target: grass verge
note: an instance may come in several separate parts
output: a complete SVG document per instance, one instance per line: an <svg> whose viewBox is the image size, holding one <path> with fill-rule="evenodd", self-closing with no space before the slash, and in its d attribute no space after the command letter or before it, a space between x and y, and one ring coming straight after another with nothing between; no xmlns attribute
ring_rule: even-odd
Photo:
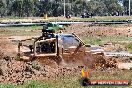
<svg viewBox="0 0 132 88"><path fill-rule="evenodd" d="M25 22L23 21L28 22L28 19L30 23L31 19L33 19L33 22L43 22L58 21L116 21L131 20L132 18L132 16L94 16L91 18L85 18L77 17L73 17L69 19L62 17L50 17L47 19L42 18L44 17L21 17L23 18L19 17L11 17L7 18L9 17L5 18L1 18L0 21L1 22L8 22L8 20L12 20L10 21L14 22L12 21L17 22L22 22L20 21Z"/></svg>
<svg viewBox="0 0 132 88"><path fill-rule="evenodd" d="M83 88L85 88L83 86L81 86L79 80L81 79L81 75L66 75L68 76L63 76L56 78L54 78L46 80L40 82L36 81L29 81L25 83L22 85L14 86L10 84L6 85L1 85L0 88ZM108 79L123 79L132 80L132 76L131 72L132 74L131 70L114 70L98 71L92 70L91 73L90 77L91 81L93 79L103 79L101 80ZM86 88L124 88L124 87L124 86L89 86L85 87ZM125 88L131 88L132 86L132 85L128 86L125 86L126 87Z"/></svg>

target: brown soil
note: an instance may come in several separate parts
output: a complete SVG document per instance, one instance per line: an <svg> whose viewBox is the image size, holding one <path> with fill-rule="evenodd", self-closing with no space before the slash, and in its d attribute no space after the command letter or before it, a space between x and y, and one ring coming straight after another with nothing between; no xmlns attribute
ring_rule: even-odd
<svg viewBox="0 0 132 88"><path fill-rule="evenodd" d="M25 81L30 80L42 80L51 78L55 77L53 78L63 75L67 75L77 71L80 72L77 70L82 70L76 66L72 67L65 67L60 65L60 66L58 65L56 61L55 62L56 57L46 58L37 58L36 60L28 62L18 61L16 56L17 52L17 45L15 45L7 38L0 38L0 50L1 48L0 55L0 82L3 83L11 83L15 85L18 84L23 84Z"/></svg>
<svg viewBox="0 0 132 88"><path fill-rule="evenodd" d="M52 66L44 65L42 64L37 61L25 62L21 61L17 61L13 59L7 60L4 59L0 60L1 65L0 68L1 66L0 71L0 82L5 83L19 84L23 84L25 81L30 80L42 80L50 78L54 78L59 76L63 74L64 75L66 75L71 74L71 73L76 71L77 70L78 70L76 66L76 68L72 68L64 67L59 66L55 68L51 67Z"/></svg>
<svg viewBox="0 0 132 88"><path fill-rule="evenodd" d="M97 25L95 26L94 24L94 26L86 24L75 24L77 25L72 25L66 28L67 29L62 32L67 33L75 33L79 36L81 37L84 36L94 36L94 37L109 36L116 35L117 36L121 35L128 36L132 36L132 25L131 24L127 25L119 25L117 28L115 25L115 27L107 25Z"/></svg>
<svg viewBox="0 0 132 88"><path fill-rule="evenodd" d="M118 61L114 58L107 58L101 55L92 55L89 53L88 53L81 51L80 53L72 54L68 54L63 55L64 61L63 59L61 63L56 59L58 59L57 57L53 57L49 58L50 57L41 58L37 58L36 60L28 62L18 61L14 59L16 59L17 49L17 45L15 45L7 38L2 38L4 37L0 38L0 82L3 83L4 83L23 84L25 81L30 80L42 80L50 78L57 77L62 75L66 75L76 73L80 73L81 68L85 66L93 69L97 69L104 70L108 68L117 68L117 65ZM90 25L85 25L85 24L83 25L75 25L69 26L67 30L64 30L64 32L69 33L75 32L77 35L82 36L105 36L109 34L110 35L123 35L127 36L127 35L131 36L131 32L132 30L130 29L131 25L127 26L127 30L123 30L124 27L121 26L120 28L104 26L102 27L103 26L90 27ZM83 26L83 31L82 29Z"/></svg>
<svg viewBox="0 0 132 88"><path fill-rule="evenodd" d="M12 43L11 42L8 38L4 37L2 38L1 36L0 41L0 49L2 54L3 52L3 55L12 56L16 55L17 52L16 45L15 45Z"/></svg>
<svg viewBox="0 0 132 88"><path fill-rule="evenodd" d="M87 54L83 52L75 54L75 55L72 54L63 56L64 60L62 63L58 62L58 58L57 57L53 57L49 58L49 57L42 58L38 58L35 60L29 62L17 61L15 56L10 56L7 54L11 53L12 55L17 52L15 50L17 46L12 44L8 39L1 39L0 42L1 43L0 48L4 50L0 52L2 56L0 58L0 82L5 83L11 83L15 85L18 84L23 84L25 81L30 80L43 80L51 78L55 78L59 76L65 76L71 74L76 73L80 74L81 70L82 67L86 66L90 67L94 69L98 67L98 68L100 67L104 68L103 66L107 64L106 60L101 56L91 56L91 54L87 53ZM92 59L95 58L97 59ZM99 61L102 60L101 62ZM109 65L108 67L110 67Z"/></svg>

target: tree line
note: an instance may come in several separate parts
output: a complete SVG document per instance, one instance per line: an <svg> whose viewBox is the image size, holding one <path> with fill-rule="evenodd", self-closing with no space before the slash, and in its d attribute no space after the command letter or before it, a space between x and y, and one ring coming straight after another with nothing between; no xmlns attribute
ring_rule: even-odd
<svg viewBox="0 0 132 88"><path fill-rule="evenodd" d="M14 17L29 17L36 16L34 17L43 16L43 14L48 14L48 16L62 16L64 12L64 0L0 0L0 16L3 17L13 16ZM84 12L91 13L94 15L104 16L105 15L113 15L117 13L117 11L119 15L127 15L128 13L128 6L129 0L123 0L123 3L121 4L118 2L122 0L65 0L65 7L66 15L69 14L73 16L80 16L80 14ZM131 1L131 8L132 6L132 0Z"/></svg>

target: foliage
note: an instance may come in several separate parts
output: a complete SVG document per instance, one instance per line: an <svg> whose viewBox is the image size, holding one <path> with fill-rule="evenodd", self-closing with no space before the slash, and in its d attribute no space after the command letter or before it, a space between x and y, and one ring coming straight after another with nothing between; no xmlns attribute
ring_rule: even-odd
<svg viewBox="0 0 132 88"><path fill-rule="evenodd" d="M42 16L47 13L50 16L59 16L63 15L64 9L64 0L0 0L0 15L1 17L6 16L28 17L35 16ZM124 11L125 13L128 9L128 0L124 0L123 5L125 6L121 6L119 3L119 0L65 0L66 4L65 3L66 9L66 15L69 14L73 15L74 16L80 16L81 13L85 12L89 13L93 13L93 15L101 15L99 16L106 15L115 15L116 12L119 12L121 15Z"/></svg>
<svg viewBox="0 0 132 88"><path fill-rule="evenodd" d="M2 18L5 13L5 8L6 10L4 2L1 0L0 1L0 15Z"/></svg>
<svg viewBox="0 0 132 88"><path fill-rule="evenodd" d="M126 45L126 48L130 51L132 51L132 43L130 43Z"/></svg>
<svg viewBox="0 0 132 88"><path fill-rule="evenodd" d="M123 4L126 10L127 9L129 8L129 0L124 0ZM132 7L132 0L130 0L131 2L131 9Z"/></svg>

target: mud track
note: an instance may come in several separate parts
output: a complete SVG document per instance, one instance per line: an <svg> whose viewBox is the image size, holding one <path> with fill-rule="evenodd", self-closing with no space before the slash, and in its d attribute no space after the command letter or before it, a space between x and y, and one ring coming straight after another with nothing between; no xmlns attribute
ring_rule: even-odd
<svg viewBox="0 0 132 88"><path fill-rule="evenodd" d="M67 55L63 55L64 60L60 64L57 60L57 57L38 58L34 60L29 62L17 61L17 45L12 42L11 40L12 40L10 35L9 37L0 37L0 82L3 83L12 83L16 85L19 84L23 84L25 81L30 80L43 80L51 78L55 78L59 76L71 75L76 74L74 73L80 74L82 67L85 66L90 68L93 69L105 70L109 68L110 69L117 69L117 63L122 61L115 58L108 58L98 55L93 55L86 53L83 52L75 54L74 56L73 54ZM131 32L130 25L122 26L118 28L113 27L101 26L91 27L84 24L85 25L75 25L69 26L67 30L63 30L65 31L63 32L70 33L74 32L80 36L105 36L109 34L110 35L114 35L118 34L127 36L131 36ZM16 40L18 40L18 38L23 38L23 36L15 38L17 37L12 37L13 38ZM125 28L125 26L127 30L123 30L122 28L126 29ZM105 48L109 48L109 44L108 46ZM5 29L4 33L6 31Z"/></svg>

